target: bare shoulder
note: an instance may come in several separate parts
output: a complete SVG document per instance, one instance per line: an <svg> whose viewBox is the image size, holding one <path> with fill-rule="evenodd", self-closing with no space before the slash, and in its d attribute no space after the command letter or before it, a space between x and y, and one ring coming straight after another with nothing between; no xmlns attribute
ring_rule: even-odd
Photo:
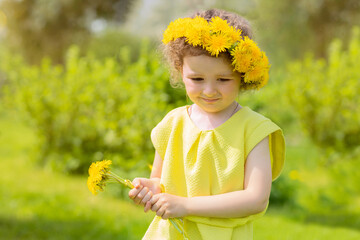
<svg viewBox="0 0 360 240"><path fill-rule="evenodd" d="M250 152L247 158L248 158L247 161L249 158L260 157L266 157L267 153L268 154L270 158L269 141L269 136L267 136L259 142Z"/></svg>
<svg viewBox="0 0 360 240"><path fill-rule="evenodd" d="M272 179L271 166L270 152L269 145L269 136L267 136L256 145L249 154L246 160L245 171L244 188L251 187L262 189L262 191L266 189L268 190L269 186L271 186Z"/></svg>

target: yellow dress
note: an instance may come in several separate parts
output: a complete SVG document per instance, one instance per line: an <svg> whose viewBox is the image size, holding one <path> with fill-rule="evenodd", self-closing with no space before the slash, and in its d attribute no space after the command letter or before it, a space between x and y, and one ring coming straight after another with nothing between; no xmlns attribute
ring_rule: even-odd
<svg viewBox="0 0 360 240"><path fill-rule="evenodd" d="M278 177L283 167L285 156L285 143L283 134L281 129L269 119L253 111L248 107L243 107L224 123L213 130L200 130L192 121L187 111L190 105L186 105L170 111L156 127L151 131L151 140L156 150L163 159L161 182L164 186L167 193L185 197L205 196L221 194L234 191L243 190L244 180L244 168L246 159L251 150L263 139L268 135L273 181ZM183 218L185 230L190 240L224 240L253 239L252 221L264 214L266 210L258 214L240 218L217 218L189 216ZM142 240L172 240L183 239L183 237L168 220L155 216Z"/></svg>

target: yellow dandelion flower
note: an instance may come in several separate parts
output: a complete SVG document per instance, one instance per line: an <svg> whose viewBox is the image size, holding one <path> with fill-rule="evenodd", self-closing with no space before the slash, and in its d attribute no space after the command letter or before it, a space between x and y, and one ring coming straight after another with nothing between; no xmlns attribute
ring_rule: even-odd
<svg viewBox="0 0 360 240"><path fill-rule="evenodd" d="M225 34L228 35L228 36L231 40L232 44L233 44L240 41L241 39L241 35L242 31L231 26L229 30L228 31L224 31Z"/></svg>
<svg viewBox="0 0 360 240"><path fill-rule="evenodd" d="M226 49L231 47L231 42L229 38L226 35L222 34L219 34L215 35L211 35L208 41L205 46L206 50L211 53L212 56L214 56L214 54L217 58L219 54L221 52L228 50Z"/></svg>
<svg viewBox="0 0 360 240"><path fill-rule="evenodd" d="M261 57L255 62L253 62L253 64L250 70L245 75L244 81L247 82L254 82L258 83L261 87L265 85L267 82L269 77L268 73L269 69L269 64L268 59L264 53L262 53Z"/></svg>
<svg viewBox="0 0 360 240"><path fill-rule="evenodd" d="M163 38L162 42L165 44L167 44L171 41L174 40L173 37L173 24L174 24L172 21L164 32L163 34Z"/></svg>
<svg viewBox="0 0 360 240"><path fill-rule="evenodd" d="M257 62L255 61L260 61L260 60L262 56L261 50L255 45L253 45L249 51L250 56L251 54L252 61Z"/></svg>
<svg viewBox="0 0 360 240"><path fill-rule="evenodd" d="M192 19L190 18L182 18L184 19L180 19L176 20L176 22L174 26L175 27L174 32L174 37L175 39L188 36L187 35L187 32L190 25L191 27L192 21Z"/></svg>
<svg viewBox="0 0 360 240"><path fill-rule="evenodd" d="M258 63L263 61L263 55L264 55L255 43L255 42L250 39L247 37L240 41L238 45L231 52L232 57L233 55L233 62L232 62L238 72L245 72L251 69L249 68L251 67L255 67ZM259 67L255 68L254 73L258 71ZM249 74L252 75L254 74Z"/></svg>
<svg viewBox="0 0 360 240"><path fill-rule="evenodd" d="M250 54L253 62L258 60L261 56L261 52L255 42L247 37L244 37L244 39L240 40L239 45L238 43L237 47L242 54Z"/></svg>
<svg viewBox="0 0 360 240"><path fill-rule="evenodd" d="M232 64L233 64L236 71L241 72L247 72L251 65L251 55L250 55L245 51L244 50L241 45L238 45L232 50L230 54L232 55L233 59Z"/></svg>
<svg viewBox="0 0 360 240"><path fill-rule="evenodd" d="M257 57L261 56L261 52L254 41L247 37L245 37L241 42L240 40L240 44L239 44L242 49L242 51L246 52L250 54L254 57L259 58Z"/></svg>
<svg viewBox="0 0 360 240"><path fill-rule="evenodd" d="M264 75L263 75L257 88L258 89L259 89L266 85L269 79L269 73L268 71L264 71Z"/></svg>
<svg viewBox="0 0 360 240"><path fill-rule="evenodd" d="M190 44L194 46L202 45L203 42L202 37L202 31L193 27L189 27L187 31L187 37L186 35L187 40L186 41Z"/></svg>
<svg viewBox="0 0 360 240"><path fill-rule="evenodd" d="M261 52L262 56L261 64L265 67L270 68L269 61L265 53L266 52Z"/></svg>
<svg viewBox="0 0 360 240"><path fill-rule="evenodd" d="M235 66L237 71L241 72L245 72L249 71L249 70L251 66L251 55L247 54L243 54L241 58L236 62L236 66Z"/></svg>
<svg viewBox="0 0 360 240"><path fill-rule="evenodd" d="M253 66L250 71L246 72L244 78L244 82L247 83L252 83L259 82L263 75L263 69L258 65L254 66Z"/></svg>
<svg viewBox="0 0 360 240"><path fill-rule="evenodd" d="M190 18L182 18L175 20L176 21L170 23L166 30L164 31L163 38L163 43L166 44L178 38L183 37L185 36L189 25L192 19Z"/></svg>
<svg viewBox="0 0 360 240"><path fill-rule="evenodd" d="M230 30L230 26L228 25L227 21L220 18L221 17L215 16L217 17L212 18L210 24L210 31L212 31L212 33L224 32L228 32Z"/></svg>
<svg viewBox="0 0 360 240"><path fill-rule="evenodd" d="M209 30L209 25L207 21L204 18L197 16L195 18L191 19L190 23L195 27L201 29L205 29Z"/></svg>
<svg viewBox="0 0 360 240"><path fill-rule="evenodd" d="M258 89L266 85L269 79L269 71L270 67L268 59L265 53L263 51L262 53L261 59L258 63L260 67L262 70L262 76L260 80L259 79L260 85L259 83Z"/></svg>
<svg viewBox="0 0 360 240"><path fill-rule="evenodd" d="M187 28L186 36L187 40L188 43L194 46L198 46L203 44L205 38L206 39L209 35L209 25L207 21L203 18L197 16L193 19L189 23L186 28Z"/></svg>
<svg viewBox="0 0 360 240"><path fill-rule="evenodd" d="M104 161L96 162L92 163L89 169L89 175L87 183L87 185L90 191L95 195L96 195L98 190L103 191L103 187L105 186L105 182L108 178L109 168L110 170L110 165L112 164L111 160L102 160Z"/></svg>

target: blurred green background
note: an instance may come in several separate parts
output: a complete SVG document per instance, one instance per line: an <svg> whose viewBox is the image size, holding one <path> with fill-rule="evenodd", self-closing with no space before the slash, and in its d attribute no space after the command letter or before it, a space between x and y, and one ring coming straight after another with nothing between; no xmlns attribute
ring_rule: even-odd
<svg viewBox="0 0 360 240"><path fill-rule="evenodd" d="M126 178L148 177L155 152L150 141L150 131L170 109L188 104L184 90L170 88L169 73L158 49L163 31L171 20L188 15L197 9L221 8L244 15L253 25L256 43L267 53L272 65L269 84L259 91L245 93L239 97L239 103L250 107L273 120L284 129L287 146L286 163L282 175L273 184L269 209L266 215L255 223L255 239L360 239L360 101L360 27L360 2L356 0L341 1L337 0L236 0L136 0L80 1L0 0L0 217L0 239L141 239L154 215L147 213L127 199L127 189L109 184L106 191L93 197L86 187L87 170L91 162L106 159L113 160L115 172Z"/></svg>

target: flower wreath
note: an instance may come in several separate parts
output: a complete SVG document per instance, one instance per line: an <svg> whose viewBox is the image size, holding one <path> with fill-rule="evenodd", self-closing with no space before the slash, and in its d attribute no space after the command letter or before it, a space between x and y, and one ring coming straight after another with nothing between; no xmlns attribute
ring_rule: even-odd
<svg viewBox="0 0 360 240"><path fill-rule="evenodd" d="M224 20L219 17L214 17L209 22L201 17L197 16L194 18L180 18L169 24L163 35L163 43L166 44L179 38L185 37L187 43L193 46L200 46L214 56L218 57L219 53L228 51L232 57L232 65L234 66L234 70L244 74L244 82L247 84L254 84L258 89L264 86L267 82L269 78L269 69L270 67L268 59L265 53L261 51L254 41L246 36L244 37L241 36L241 31L229 25L226 20Z"/></svg>

